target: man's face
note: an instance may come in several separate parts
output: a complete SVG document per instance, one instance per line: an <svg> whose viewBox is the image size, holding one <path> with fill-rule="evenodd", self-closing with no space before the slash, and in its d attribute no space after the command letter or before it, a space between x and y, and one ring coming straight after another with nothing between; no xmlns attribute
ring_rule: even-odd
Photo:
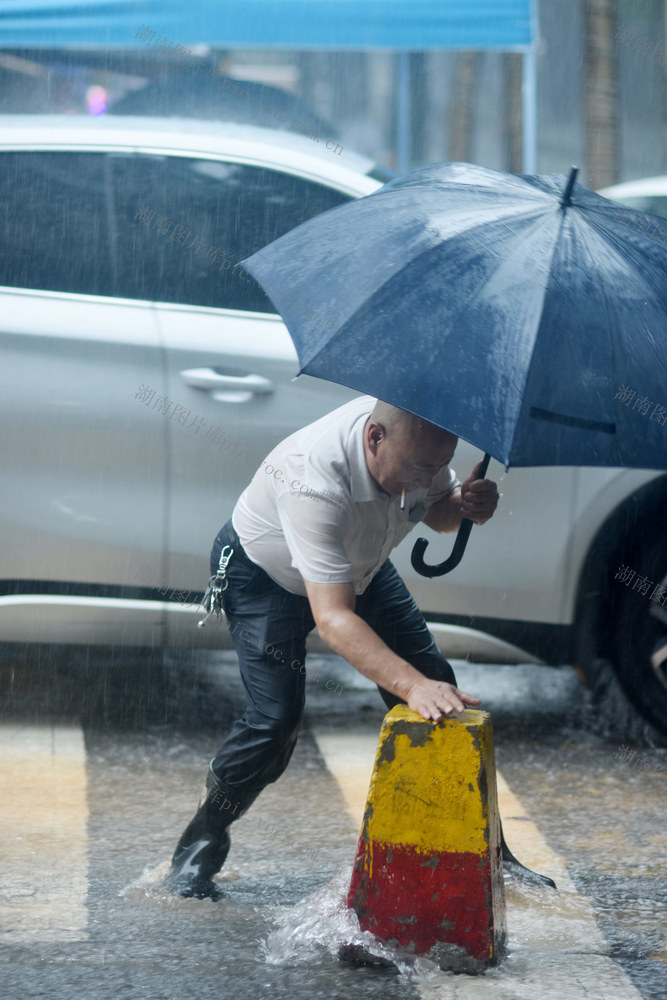
<svg viewBox="0 0 667 1000"><path fill-rule="evenodd" d="M453 457L458 439L455 435L424 426L421 432L409 436L402 434L388 438L382 425L369 421L365 429L366 457L370 473L383 490L392 496L418 489L427 489L435 476Z"/></svg>

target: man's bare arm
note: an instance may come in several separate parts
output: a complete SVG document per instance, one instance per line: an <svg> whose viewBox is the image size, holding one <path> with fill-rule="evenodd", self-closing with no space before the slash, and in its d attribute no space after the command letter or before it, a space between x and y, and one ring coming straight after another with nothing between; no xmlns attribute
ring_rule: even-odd
<svg viewBox="0 0 667 1000"><path fill-rule="evenodd" d="M458 531L462 520L461 493L461 486L456 486L451 492L430 507L422 522L440 533Z"/></svg>
<svg viewBox="0 0 667 1000"><path fill-rule="evenodd" d="M333 584L314 583L306 580L305 584L313 615L321 636L328 645L361 673L408 704L410 708L426 718L436 720L442 716L462 711L466 705L480 705L480 700L446 682L439 682L428 679L405 660L393 653L382 640L354 611L356 598L353 583Z"/></svg>
<svg viewBox="0 0 667 1000"><path fill-rule="evenodd" d="M499 497L496 485L493 481L485 479L477 479L481 465L481 460L475 467L468 478L439 501L431 506L422 521L437 532L457 531L463 518L467 518L479 525L484 524L494 513Z"/></svg>

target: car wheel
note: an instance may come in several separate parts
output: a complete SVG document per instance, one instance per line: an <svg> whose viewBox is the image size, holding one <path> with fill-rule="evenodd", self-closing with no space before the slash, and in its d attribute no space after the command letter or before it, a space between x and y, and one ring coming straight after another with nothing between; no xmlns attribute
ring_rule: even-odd
<svg viewBox="0 0 667 1000"><path fill-rule="evenodd" d="M622 686L641 713L663 732L667 732L667 538L634 549L631 566L623 573L616 571L614 603L617 612L613 626L613 659L615 668Z"/></svg>

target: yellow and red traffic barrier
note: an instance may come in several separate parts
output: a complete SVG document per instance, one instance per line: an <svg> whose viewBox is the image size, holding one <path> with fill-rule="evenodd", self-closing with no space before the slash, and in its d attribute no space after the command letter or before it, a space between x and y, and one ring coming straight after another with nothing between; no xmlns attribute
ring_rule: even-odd
<svg viewBox="0 0 667 1000"><path fill-rule="evenodd" d="M459 716L432 723L402 705L394 707L384 718L347 904L355 909L362 929L411 954L427 956L444 968L473 972L494 963L503 955L506 933L504 889L491 717L488 713L467 709Z"/></svg>

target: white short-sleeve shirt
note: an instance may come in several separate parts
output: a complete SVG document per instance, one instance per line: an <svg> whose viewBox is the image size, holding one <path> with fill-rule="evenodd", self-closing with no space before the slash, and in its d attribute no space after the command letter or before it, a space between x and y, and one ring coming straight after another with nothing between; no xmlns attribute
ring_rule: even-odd
<svg viewBox="0 0 667 1000"><path fill-rule="evenodd" d="M400 496L392 497L382 491L369 473L364 452L363 431L377 400L366 395L352 401L287 437L270 452L237 502L231 520L249 558L263 568L282 587L295 594L306 595L304 580L325 583L353 582L356 594L362 594L393 548L397 546L433 504L450 492L458 482L448 465L439 471L428 490L418 489L406 493L404 511L400 510Z"/></svg>

